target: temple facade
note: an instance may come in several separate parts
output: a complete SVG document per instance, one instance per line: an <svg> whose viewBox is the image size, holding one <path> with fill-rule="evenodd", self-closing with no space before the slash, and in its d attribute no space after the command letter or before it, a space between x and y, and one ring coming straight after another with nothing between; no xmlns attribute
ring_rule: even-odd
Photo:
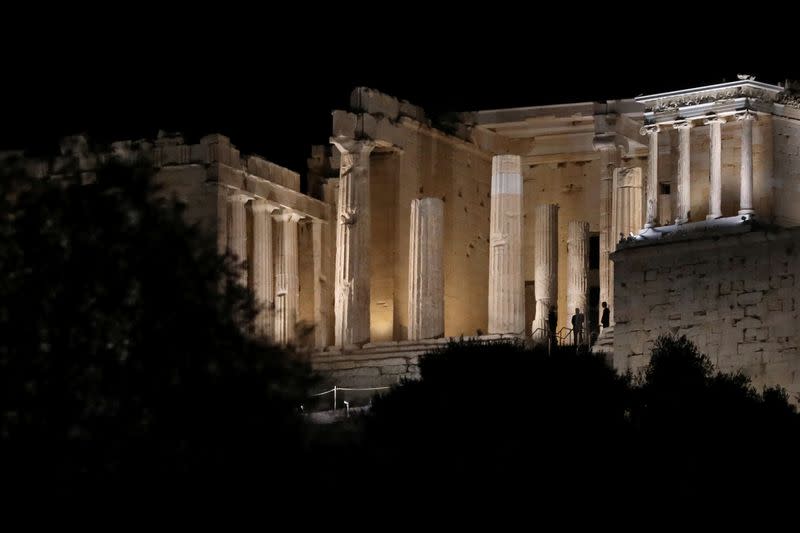
<svg viewBox="0 0 800 533"><path fill-rule="evenodd" d="M251 287L263 307L257 333L307 348L316 367L338 386L367 387L388 385L417 374L417 358L430 347L455 337L548 339L554 328L557 339L568 339L575 313L583 315L586 338L622 372L642 368L655 338L662 333L686 334L724 370L744 370L758 384L776 384L800 394L800 335L796 334L798 322L800 228L800 100L791 86L766 84L742 75L737 81L628 99L458 113L441 122L430 119L421 108L368 88L355 88L348 108L334 111L330 144L311 148L306 193L300 191L300 175L255 156L243 157L226 136L210 135L193 144L166 134L153 142L115 143L111 150L126 158L143 153L151 157L160 181L187 204L187 217L206 227L219 246L248 264L241 281ZM611 326L599 331L600 302L611 307Z"/></svg>

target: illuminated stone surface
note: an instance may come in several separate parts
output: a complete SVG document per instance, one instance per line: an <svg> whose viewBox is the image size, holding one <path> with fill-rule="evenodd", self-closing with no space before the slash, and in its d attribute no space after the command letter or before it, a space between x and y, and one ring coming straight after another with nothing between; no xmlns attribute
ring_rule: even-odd
<svg viewBox="0 0 800 533"><path fill-rule="evenodd" d="M584 329L588 328L588 302L589 248L589 222L573 221L569 223L568 246L568 282L567 293L568 297L567 312L571 316L575 313L575 309L579 309L584 316Z"/></svg>
<svg viewBox="0 0 800 533"><path fill-rule="evenodd" d="M237 262L246 262L248 257L247 250L246 204L249 200L248 196L240 194L232 194L228 199L228 227L227 232L228 250ZM240 282L247 287L247 269L240 269Z"/></svg>
<svg viewBox="0 0 800 533"><path fill-rule="evenodd" d="M493 156L492 169L490 232L488 318L489 334L504 333L523 334L525 327L523 265L522 242L522 177L520 171L520 157L512 155Z"/></svg>
<svg viewBox="0 0 800 533"><path fill-rule="evenodd" d="M28 164L31 175L59 174L72 157L88 181L95 163L110 154L130 162L141 156L152 162L164 191L186 203L185 218L205 231L220 253L229 250L249 266L245 281L271 315L259 315L255 333L316 350L311 360L341 385L389 384L417 374L415 355L443 340L411 339L426 336L504 338L484 333L520 333L528 324L545 329L546 307L558 307L558 329L568 326L576 305L596 324L600 301L608 302L616 328L613 340L617 366L622 370L638 365L648 344L639 341L665 325L694 334L706 352L726 368L744 367L760 382L794 387L800 340L784 329L795 322L793 272L792 236L785 246L740 241L744 256L726 233L745 216L786 228L800 226L800 101L797 91L742 78L733 82L626 99L458 113L440 128L417 106L362 86L353 91L348 108L332 112L332 146L311 149L306 194L300 192L300 175L256 156L242 155L225 135L207 135L193 145L178 135L160 134L156 140L115 142L107 154L92 154L85 138L65 138L60 155ZM442 202L440 268L424 262L412 215L412 200L432 197ZM418 326L429 325L422 283L433 281L425 269L442 274L442 326L421 333ZM493 191L498 161L513 161L514 193ZM303 220L262 223L263 210L273 208ZM297 324L314 325L313 335L296 338ZM580 274L587 237L592 264ZM582 307L578 294L590 294ZM729 270L737 279L721 278Z"/></svg>
<svg viewBox="0 0 800 533"><path fill-rule="evenodd" d="M660 129L658 125L651 125L643 128L642 132L649 136L648 169L646 191L646 200L645 204L646 208L645 224L645 228L647 228L655 226L658 212L658 162L659 140L658 136Z"/></svg>
<svg viewBox="0 0 800 533"><path fill-rule="evenodd" d="M688 222L690 218L691 202L691 133L692 123L688 121L683 121L672 125L679 131L679 138L678 159L677 166L678 170L677 177L677 216L675 220L676 225Z"/></svg>
<svg viewBox="0 0 800 533"><path fill-rule="evenodd" d="M613 224L613 233L617 236L617 240L639 233L643 226L643 190L642 167L623 167L615 170L613 178L614 192L612 208L614 213Z"/></svg>
<svg viewBox="0 0 800 533"><path fill-rule="evenodd" d="M275 340L282 345L295 342L295 329L298 319L299 293L298 258L298 222L301 218L297 213L289 212L284 212L272 216L277 223L275 274Z"/></svg>
<svg viewBox="0 0 800 533"><path fill-rule="evenodd" d="M274 206L262 200L254 200L250 202L252 218L252 256L250 262L250 267L252 274L252 281L251 286L257 302L260 307L260 311L256 319L256 334L272 337L274 330L274 323L273 319L274 299L272 218L271 213L275 210Z"/></svg>
<svg viewBox="0 0 800 533"><path fill-rule="evenodd" d="M335 344L339 346L362 344L369 341L370 331L370 249L369 245L371 213L370 208L370 153L375 145L371 142L340 139L333 142L340 152L339 196L336 222L337 226L335 275Z"/></svg>
<svg viewBox="0 0 800 533"><path fill-rule="evenodd" d="M548 317L551 307L558 311L557 301L558 287L558 224L559 206L552 204L544 204L536 207L535 212L535 221L536 227L534 239L535 247L535 279L536 313L531 332L535 338L541 340L546 338L548 333Z"/></svg>
<svg viewBox="0 0 800 533"><path fill-rule="evenodd" d="M710 220L716 219L722 217L722 146L721 127L726 121L720 118L712 118L705 121L705 124L709 126L710 140L709 201L709 211L706 218Z"/></svg>
<svg viewBox="0 0 800 533"><path fill-rule="evenodd" d="M753 157L752 153L753 131L753 122L755 115L749 111L745 111L736 115L736 118L742 123L741 144L741 174L740 197L740 204L739 215L750 215L754 213L753 206Z"/></svg>
<svg viewBox="0 0 800 533"><path fill-rule="evenodd" d="M424 198L412 201L411 206L409 268L409 340L429 339L444 336L444 290L443 253L444 243L443 234L444 204L439 198Z"/></svg>

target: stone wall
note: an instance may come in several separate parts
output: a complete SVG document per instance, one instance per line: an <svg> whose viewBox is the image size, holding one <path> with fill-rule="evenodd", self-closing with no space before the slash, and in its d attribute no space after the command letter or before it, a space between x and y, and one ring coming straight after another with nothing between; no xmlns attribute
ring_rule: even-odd
<svg viewBox="0 0 800 533"><path fill-rule="evenodd" d="M378 252L373 255L372 287L379 291L372 296L372 315L374 340L388 340L386 324L391 314L393 339L407 339L408 282L410 207L413 198L438 197L444 201L444 259L445 336L473 335L478 329L486 331L488 302L488 252L491 164L490 156L477 153L460 142L429 130L409 129L403 141L405 146L402 153L388 156L374 155L372 159L374 167L373 183L382 185L384 190L373 190L373 242ZM394 293L389 300L389 286Z"/></svg>
<svg viewBox="0 0 800 533"><path fill-rule="evenodd" d="M445 336L475 335L478 330L486 332L488 318L488 266L491 154L462 139L432 127L420 108L370 89L358 88L352 92L350 111L334 111L333 134L348 137L368 137L376 140L378 146L370 156L371 253L370 258L370 332L372 342L408 339L408 299L410 208L412 200L425 197L439 197L444 203L444 248L443 252ZM328 164L338 165L338 157L332 153Z"/></svg>
<svg viewBox="0 0 800 533"><path fill-rule="evenodd" d="M370 202L373 213L371 219L372 228L370 257L371 263L371 302L370 325L372 342L390 341L396 338L406 338L395 336L403 314L401 309L395 309L396 304L395 297L397 291L395 286L396 270L400 273L404 270L398 262L397 255L396 211L399 157L392 153L380 152L371 156ZM399 315L395 322L395 313Z"/></svg>
<svg viewBox="0 0 800 533"><path fill-rule="evenodd" d="M773 117L774 174L774 206L775 222L782 225L800 225L800 121L781 117Z"/></svg>
<svg viewBox="0 0 800 533"><path fill-rule="evenodd" d="M756 386L779 385L785 388L795 400L800 392L800 310L800 229L762 230L743 224L734 228L732 233L702 233L655 244L625 248L613 253L616 274L615 295L614 366L621 371L637 371L647 364L653 341L662 333L685 335L710 357L717 368L726 372L742 371L751 378Z"/></svg>

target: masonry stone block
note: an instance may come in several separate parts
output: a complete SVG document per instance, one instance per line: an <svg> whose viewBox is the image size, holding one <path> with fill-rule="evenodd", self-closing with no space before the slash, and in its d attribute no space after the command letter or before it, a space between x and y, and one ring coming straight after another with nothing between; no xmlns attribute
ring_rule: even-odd
<svg viewBox="0 0 800 533"><path fill-rule="evenodd" d="M743 293L739 295L737 301L739 305L746 306L752 305L761 302L763 295L763 291L755 291L753 292L749 292Z"/></svg>

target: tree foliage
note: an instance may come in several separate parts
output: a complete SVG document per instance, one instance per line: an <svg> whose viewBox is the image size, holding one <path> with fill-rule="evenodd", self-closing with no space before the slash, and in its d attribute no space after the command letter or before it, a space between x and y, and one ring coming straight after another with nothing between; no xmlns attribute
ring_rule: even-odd
<svg viewBox="0 0 800 533"><path fill-rule="evenodd" d="M165 475L196 477L239 475L279 468L302 444L302 422L296 411L309 383L308 366L280 348L245 334L257 310L251 296L238 282L238 268L229 257L218 257L213 242L197 228L184 224L181 205L153 186L151 167L112 162L99 167L90 181L75 170L57 178L26 179L18 166L4 164L5 195L0 201L0 438L0 466L7 474L99 478Z"/></svg>

